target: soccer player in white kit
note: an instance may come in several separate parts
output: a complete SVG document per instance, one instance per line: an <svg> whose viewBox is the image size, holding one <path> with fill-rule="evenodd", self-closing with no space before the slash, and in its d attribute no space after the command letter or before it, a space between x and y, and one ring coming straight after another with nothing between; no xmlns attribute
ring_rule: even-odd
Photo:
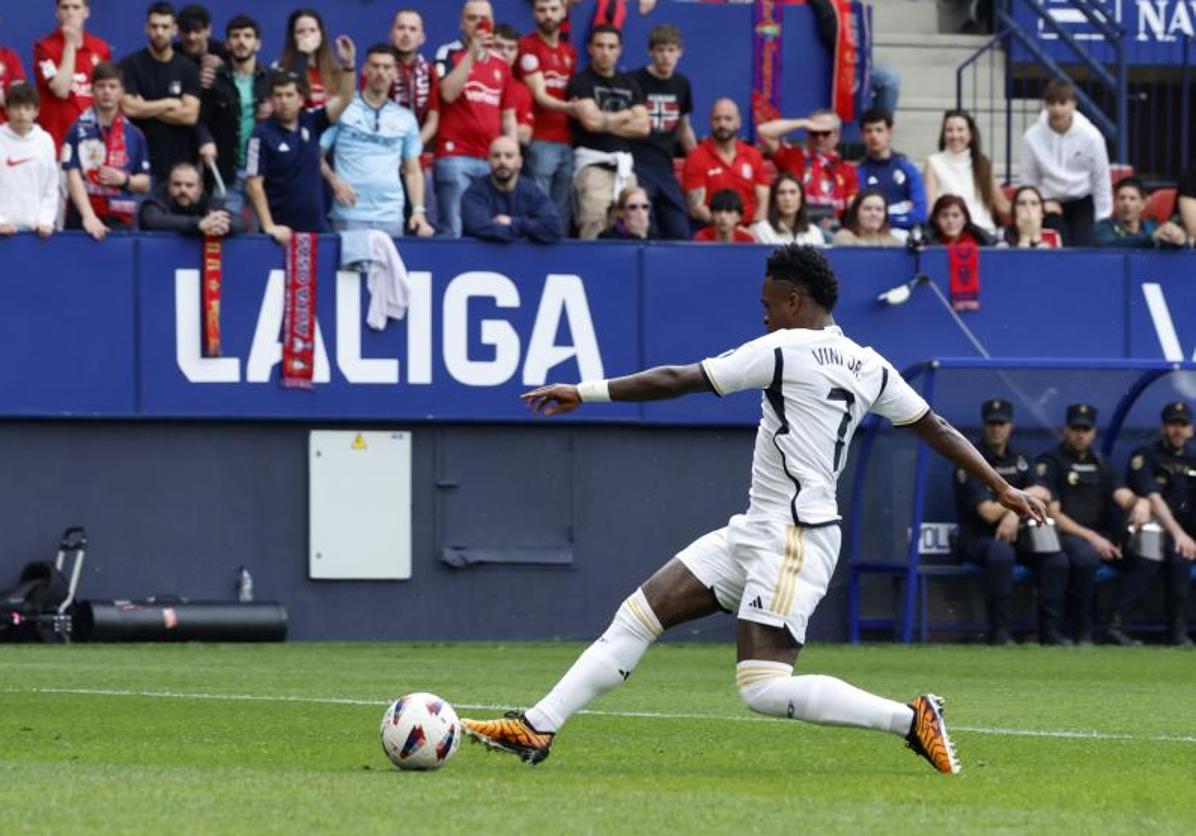
<svg viewBox="0 0 1196 836"><path fill-rule="evenodd" d="M942 773L957 773L961 767L943 721L941 698L925 693L907 704L876 696L828 675L792 675L809 620L830 583L841 545L835 483L845 464L853 432L868 411L912 429L928 445L988 484L1001 504L1024 517L1046 521L1041 501L1009 485L956 429L936 414L881 355L846 338L830 317L838 295L837 281L826 259L814 248L791 245L775 250L768 260L762 294L766 335L698 364L655 368L616 379L544 386L522 396L535 413L549 415L569 412L586 402L662 400L696 392L713 392L720 396L749 389L763 390L762 416L756 436L748 510L685 548L623 602L606 632L580 656L551 692L525 712L491 720L461 719L467 734L493 748L512 752L533 765L547 757L555 734L575 712L624 681L663 629L722 610L738 614L736 687L750 710L822 724L860 727L894 733Z"/></svg>

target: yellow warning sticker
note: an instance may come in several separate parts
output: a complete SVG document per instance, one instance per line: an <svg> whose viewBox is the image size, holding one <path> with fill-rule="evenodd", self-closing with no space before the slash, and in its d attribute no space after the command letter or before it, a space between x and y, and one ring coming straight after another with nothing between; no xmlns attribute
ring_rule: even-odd
<svg viewBox="0 0 1196 836"><path fill-rule="evenodd" d="M357 433L350 449L357 450L366 450L367 446L363 434Z"/></svg>

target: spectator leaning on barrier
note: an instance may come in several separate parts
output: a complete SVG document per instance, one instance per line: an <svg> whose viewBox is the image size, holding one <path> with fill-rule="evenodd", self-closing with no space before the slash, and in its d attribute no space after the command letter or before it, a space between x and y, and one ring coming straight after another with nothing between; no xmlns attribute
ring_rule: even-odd
<svg viewBox="0 0 1196 836"><path fill-rule="evenodd" d="M323 19L317 10L310 8L301 8L293 11L288 17L285 33L283 51L275 67L281 70L294 73L304 80L304 106L311 110L325 105L330 94L341 88L342 81Z"/></svg>
<svg viewBox="0 0 1196 836"><path fill-rule="evenodd" d="M782 172L776 179L771 188L766 217L752 225L751 230L758 242L766 244L799 244L811 246L825 246L827 241L821 228L811 223L805 205L804 187L796 176L788 172Z"/></svg>
<svg viewBox="0 0 1196 836"><path fill-rule="evenodd" d="M957 195L965 201L970 219L990 236L996 233L994 214L1010 212L1009 203L993 174L992 163L982 150L981 136L973 118L968 112L960 110L948 110L944 114L938 145L938 152L929 156L923 173L928 204L933 206L941 195Z"/></svg>
<svg viewBox="0 0 1196 836"><path fill-rule="evenodd" d="M1094 230L1095 244L1099 247L1139 248L1168 247L1183 247L1187 241L1187 236L1179 225L1169 220L1161 225L1153 219L1142 217L1146 197L1144 184L1138 178L1128 177L1118 183L1115 194L1113 215L1096 223Z"/></svg>
<svg viewBox="0 0 1196 836"><path fill-rule="evenodd" d="M1110 511L1115 505L1127 515L1130 525L1140 526L1150 519L1150 502L1137 496L1121 482L1120 477L1093 449L1097 410L1089 404L1072 404L1067 409L1062 443L1036 458L1033 483L1049 492L1050 512L1056 523L1067 562L1058 566L1043 567L1042 571L1051 573L1051 611L1044 643L1055 644L1068 643L1056 629L1062 622L1061 602L1066 588L1074 642L1085 644L1092 642L1092 615L1096 572L1102 561L1121 560L1121 549L1113 542L1120 539L1114 532L1119 526Z"/></svg>
<svg viewBox="0 0 1196 836"><path fill-rule="evenodd" d="M1040 193L1035 186L1024 185L1018 188L1012 197L1011 223L1004 230L1000 245L1015 248L1058 248L1062 245L1061 236L1057 230L1044 228L1044 202Z"/></svg>
<svg viewBox="0 0 1196 836"><path fill-rule="evenodd" d="M929 224L929 242L933 244L946 245L969 239L979 246L992 246L995 242L994 238L972 221L967 204L961 196L946 194L937 199L932 209Z"/></svg>
<svg viewBox="0 0 1196 836"><path fill-rule="evenodd" d="M733 189L724 189L715 193L710 203L711 223L694 235L692 240L699 242L724 243L755 243L755 237L741 226L744 215L744 205L739 193Z"/></svg>
<svg viewBox="0 0 1196 836"><path fill-rule="evenodd" d="M831 229L836 225L859 188L858 177L855 167L844 161L836 150L840 139L841 119L831 110L816 110L807 118L783 118L763 123L756 130L765 154L772 158L778 170L791 172L802 179L811 219L825 229ZM806 131L806 148L788 143L783 137L798 130Z"/></svg>
<svg viewBox="0 0 1196 836"><path fill-rule="evenodd" d="M1047 212L1062 213L1064 237L1069 246L1093 246L1093 223L1109 217L1112 211L1111 183L1107 150L1103 134L1078 110L1074 87L1066 80L1056 79L1048 83L1044 92L1044 108L1037 121L1026 130L1023 139L1019 178L1021 183L1037 186L1047 202Z"/></svg>
<svg viewBox="0 0 1196 836"><path fill-rule="evenodd" d="M650 126L649 136L633 142L632 147L637 182L646 189L653 206L653 219L659 239L684 240L690 238L690 226L685 200L674 169L674 160L679 149L684 157L697 145L691 122L692 96L689 79L675 70L682 56L683 44L680 31L672 25L663 24L653 28L649 34L650 63L633 74L644 95Z"/></svg>
<svg viewBox="0 0 1196 836"><path fill-rule="evenodd" d="M519 33L511 24L500 23L494 27L494 52L505 61L512 72L510 92L511 107L514 112L516 128L516 138L524 151L532 141L535 116L532 94L528 86L514 75L519 48Z"/></svg>
<svg viewBox="0 0 1196 836"><path fill-rule="evenodd" d="M438 48L436 55L436 70L440 77L441 112L434 167L434 177L440 233L453 237L461 236L460 200L473 178L487 176L490 170L487 160L491 141L502 134L515 138L516 128L511 92L511 71L506 62L493 53L493 18L490 2L471 0L463 4L460 22L461 38Z"/></svg>
<svg viewBox="0 0 1196 836"><path fill-rule="evenodd" d="M1177 211L1179 222L1182 227L1187 238L1187 244L1190 248L1196 241L1196 166L1193 166L1180 177L1177 199Z"/></svg>
<svg viewBox="0 0 1196 836"><path fill-rule="evenodd" d="M324 107L311 110L303 108L305 80L293 73L273 72L270 82L272 116L256 126L249 144L246 173L246 191L262 231L284 246L290 242L292 231L311 232L326 231L323 182L320 174L322 158L319 141L324 130L337 121L354 96L355 46L348 36L337 37L337 57L343 71L339 76L339 88Z"/></svg>
<svg viewBox="0 0 1196 836"><path fill-rule="evenodd" d="M126 92L122 100L122 110L145 135L149 148L152 176L164 181L175 163L196 161L198 145L195 127L199 121L201 92L199 72L194 62L174 51L173 39L177 33L176 13L170 3L154 2L148 9L145 29L149 42L147 47L123 59L121 65Z"/></svg>
<svg viewBox="0 0 1196 836"><path fill-rule="evenodd" d="M437 132L440 111L439 82L434 66L419 53L419 48L427 41L422 15L414 9L401 9L394 16L391 31L391 42L396 51L398 62L395 82L391 91L391 97L396 103L413 111L420 126L420 142L426 149L430 147Z"/></svg>
<svg viewBox="0 0 1196 836"><path fill-rule="evenodd" d="M573 155L569 119L574 107L566 99L566 91L577 66L576 50L563 36L562 26L568 16L564 0L534 0L533 8L536 30L524 36L519 43L520 52L516 70L533 94L535 117L532 142L528 149L527 164L530 175L541 189L552 198L565 231L569 229L572 216Z"/></svg>
<svg viewBox="0 0 1196 836"><path fill-rule="evenodd" d="M0 125L6 120L3 109L6 99L6 91L15 84L27 80L21 60L15 51L0 44Z"/></svg>
<svg viewBox="0 0 1196 836"><path fill-rule="evenodd" d="M66 172L69 199L66 215L66 229L84 229L96 240L104 239L109 229L131 229L134 225L137 202L135 195L148 193L150 186L150 162L144 134L122 113L121 104L124 93L120 68L109 62L102 62L94 68L91 85L94 101L69 128L61 148L62 166Z"/></svg>
<svg viewBox="0 0 1196 836"><path fill-rule="evenodd" d="M531 179L520 176L522 161L519 144L509 137L499 137L491 142L489 157L490 176L476 179L462 197L461 209L464 232L467 236L506 243L521 239L527 239L541 243L554 243L562 238L560 223L551 200Z"/></svg>
<svg viewBox="0 0 1196 836"><path fill-rule="evenodd" d="M1147 591L1154 577L1162 572L1164 579L1165 638L1170 645L1190 647L1193 643L1188 634L1185 612L1191 584L1191 571L1196 555L1196 449L1193 443L1192 410L1184 401L1174 401L1162 409L1160 438L1133 451L1128 463L1127 485L1138 496L1147 498L1154 518L1169 536L1163 553L1150 560L1141 555L1127 554L1123 567L1123 577L1113 603L1105 642L1124 645L1139 644L1125 632L1126 621Z"/></svg>
<svg viewBox="0 0 1196 836"><path fill-rule="evenodd" d="M985 576L985 594L988 623L987 640L990 645L1009 645L1012 640L1009 630L1008 612L1013 590L1013 574L1019 531L1019 517L999 504L991 490L984 483L961 468L955 471L954 490L959 529L959 553L964 561L982 566ZM974 444L986 461L1011 485L1019 489L1026 488L1030 475L1030 463L1010 442L1013 430L1013 404L1007 400L991 399L981 405L982 435ZM1067 561L1061 553L1040 555L1025 554L1021 558L1032 564ZM1049 588L1039 595L1040 604L1048 601L1053 590ZM1036 564L1040 581L1049 574ZM1040 617L1040 634L1050 622ZM1051 605L1050 612L1062 605L1060 601Z"/></svg>
<svg viewBox="0 0 1196 836"><path fill-rule="evenodd" d="M770 178L759 150L737 138L742 123L738 107L732 99L722 98L713 103L710 117L711 135L700 143L687 155L683 171L683 181L690 218L708 225L712 219L712 196L725 188L738 192L747 222L754 223L765 219Z"/></svg>
<svg viewBox="0 0 1196 836"><path fill-rule="evenodd" d="M142 230L171 231L194 236L221 237L245 232L245 224L239 214L230 212L219 203L211 200L205 190L202 176L195 164L183 161L175 164L164 183L156 187L152 195L141 204L139 211L139 225Z"/></svg>
<svg viewBox="0 0 1196 836"><path fill-rule="evenodd" d="M363 65L366 87L355 95L337 123L323 133L320 143L332 164L322 163L322 172L332 188L334 201L330 216L334 230L381 229L393 237L402 236L404 225L404 183L413 203L409 229L424 238L435 233L426 218L424 202L424 181L420 161L422 149L419 127L413 113L389 99L397 68L397 59L391 46L379 43L369 48Z"/></svg>
<svg viewBox="0 0 1196 836"><path fill-rule="evenodd" d="M592 28L587 49L591 63L570 81L566 96L575 103L571 124L575 146L573 158L576 204L575 222L580 239L595 239L607 223L608 211L624 188L638 184L634 170L634 159L631 153L632 141L649 135L650 126L642 90L632 76L618 71L617 66L622 50L622 35L615 27L604 24Z"/></svg>
<svg viewBox="0 0 1196 836"><path fill-rule="evenodd" d="M43 238L53 233L59 205L59 179L54 143L48 132L36 124L39 100L36 89L24 82L8 87L4 108L8 121L0 126L0 156L4 161L0 171L0 235L9 235L19 232L34 231Z"/></svg>
<svg viewBox="0 0 1196 836"><path fill-rule="evenodd" d="M59 27L34 44L33 69L40 97L39 122L53 137L57 148L61 146L68 129L93 102L93 73L98 64L113 60L108 44L99 38L83 31L90 12L88 0L57 0L55 12Z"/></svg>
<svg viewBox="0 0 1196 836"><path fill-rule="evenodd" d="M844 215L842 227L837 231L832 239L832 244L839 246L855 246L892 247L901 246L902 242L891 233L888 220L888 210L884 194L878 189L865 189L855 196Z"/></svg>
<svg viewBox="0 0 1196 836"><path fill-rule="evenodd" d="M649 238L651 204L643 187L633 186L624 189L620 194L613 211L613 219L611 225L597 236L601 240L622 240L643 241Z"/></svg>
<svg viewBox="0 0 1196 836"><path fill-rule="evenodd" d="M889 225L894 229L907 232L915 226L926 224L928 206L922 175L917 166L904 155L894 151L891 146L893 122L890 113L876 108L862 113L860 123L866 154L857 169L859 187L864 188L876 188L882 192L888 205Z"/></svg>

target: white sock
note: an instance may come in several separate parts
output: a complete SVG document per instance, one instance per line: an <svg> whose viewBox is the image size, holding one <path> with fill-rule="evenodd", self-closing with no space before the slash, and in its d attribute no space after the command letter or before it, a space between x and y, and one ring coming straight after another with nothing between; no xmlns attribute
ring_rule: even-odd
<svg viewBox="0 0 1196 836"><path fill-rule="evenodd" d="M571 716L595 699L621 684L632 672L648 648L660 635L663 629L641 590L637 589L621 605L606 632L585 650L551 692L524 715L533 728L542 732L557 732Z"/></svg>
<svg viewBox="0 0 1196 836"><path fill-rule="evenodd" d="M792 667L783 663L749 660L737 664L737 686L744 701L751 710L767 715L797 719L816 724L849 726L886 731L903 737L909 733L913 720L913 710L907 705L871 694L833 677L822 675L792 676Z"/></svg>

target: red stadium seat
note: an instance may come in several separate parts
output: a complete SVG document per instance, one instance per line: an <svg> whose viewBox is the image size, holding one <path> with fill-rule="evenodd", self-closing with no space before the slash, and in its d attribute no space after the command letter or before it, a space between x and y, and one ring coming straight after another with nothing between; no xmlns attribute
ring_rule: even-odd
<svg viewBox="0 0 1196 836"><path fill-rule="evenodd" d="M1011 212L1005 212L995 211L994 218L998 226L1006 227L1012 223ZM1012 204L1013 196L1018 186L1010 184L1001 187L1002 192L1007 200Z"/></svg>
<svg viewBox="0 0 1196 836"><path fill-rule="evenodd" d="M1143 218L1152 218L1161 224L1169 220L1174 213L1176 205L1177 193L1177 188L1162 188L1155 191L1146 199L1143 211Z"/></svg>

